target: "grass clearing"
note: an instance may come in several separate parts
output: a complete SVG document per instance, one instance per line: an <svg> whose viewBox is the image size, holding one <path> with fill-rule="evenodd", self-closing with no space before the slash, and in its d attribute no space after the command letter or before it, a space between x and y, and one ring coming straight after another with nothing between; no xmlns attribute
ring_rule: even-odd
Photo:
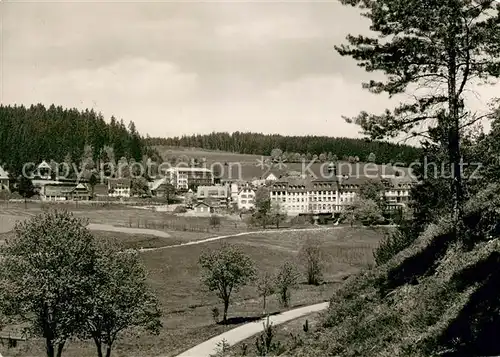
<svg viewBox="0 0 500 357"><path fill-rule="evenodd" d="M26 209L22 203L10 203L8 205L0 205L0 233L12 230L16 221L22 220L44 212L48 207L71 211L76 217L85 218L91 223L111 225L117 227L139 228L152 229L168 232L178 232L191 233L194 238L189 240L198 240L218 235L238 233L248 229L246 224L237 218L237 220L222 216L221 219L221 226L215 229L210 227L209 221L209 217L200 217L176 215L168 212L161 212L148 209L142 209L131 207L124 205L111 205L104 208L100 207L93 207L82 205L77 206L72 204L58 204L44 205L41 203L30 203Z"/></svg>
<svg viewBox="0 0 500 357"><path fill-rule="evenodd" d="M230 326L222 326L214 323L211 311L214 306L222 307L215 295L201 286L198 259L202 251L208 248L216 249L222 242L211 242L202 244L148 252L143 253L144 263L149 273L149 280L161 301L163 312L163 328L159 336L146 335L138 331L132 331L118 341L113 357L131 357L174 356L191 347L251 319L260 317L262 310L262 303L253 284L245 287L233 295L233 302L229 309ZM254 260L260 272L267 271L274 273L285 260L295 260L301 245L307 236L317 236L323 243L326 257L324 274L325 284L318 286L312 286L301 284L292 292L291 309L328 300L348 275L355 273L373 262L372 251L382 237L381 229L355 228L344 227L338 229L296 232L274 232L263 234L255 233L244 236L231 238L230 242L237 245ZM96 355L93 344L89 342L71 341L65 349L64 355L74 357L92 357ZM33 341L22 343L15 350L9 351L8 355L17 357L38 356L43 354L43 341ZM117 237L130 246L136 245L135 238L158 245L156 238L131 236ZM269 313L282 311L275 296L268 299L268 309ZM98 232L100 236L110 238L115 233L109 232Z"/></svg>
<svg viewBox="0 0 500 357"><path fill-rule="evenodd" d="M220 151L215 151L198 148L177 147L161 146L154 146L162 156L165 159L176 157L186 156L190 158L204 158L207 160L207 164L211 164L215 162L225 163L226 162L247 162L255 165L257 161L256 160L261 158L261 155L245 154L236 153Z"/></svg>

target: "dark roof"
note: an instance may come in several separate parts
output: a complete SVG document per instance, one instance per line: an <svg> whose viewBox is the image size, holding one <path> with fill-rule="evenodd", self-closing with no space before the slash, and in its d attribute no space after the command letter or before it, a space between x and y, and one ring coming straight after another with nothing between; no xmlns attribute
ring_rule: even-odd
<svg viewBox="0 0 500 357"><path fill-rule="evenodd" d="M286 178L272 183L272 189L282 189L282 186L285 186L285 189L289 191L296 192L300 192L308 190L311 188L311 180L301 179L296 179Z"/></svg>
<svg viewBox="0 0 500 357"><path fill-rule="evenodd" d="M331 179L329 180L313 180L311 183L311 189L317 191L328 191L337 190L339 186L338 187L339 184L337 180Z"/></svg>
<svg viewBox="0 0 500 357"><path fill-rule="evenodd" d="M251 181L255 179L263 179L267 177L270 173L274 174L278 178L284 176L287 170L285 169L270 169L266 167L260 167L255 164L245 164L231 163L227 166L224 166L220 174L220 178L224 180L241 181Z"/></svg>
<svg viewBox="0 0 500 357"><path fill-rule="evenodd" d="M131 179L125 178L121 178L115 179L111 178L108 180L108 184L112 187L120 185L130 186L131 184Z"/></svg>
<svg viewBox="0 0 500 357"><path fill-rule="evenodd" d="M286 177L288 172L299 173L309 179L331 179L334 175L331 171L332 167L331 163L315 163L311 164L307 163L286 163L279 167L275 164L273 168L258 166L257 161L255 164L243 163L229 163L229 165L224 167L220 174L220 178L224 180L237 181L237 180L250 181L254 179L263 179L272 172L278 179ZM395 167L388 165L377 165L373 163L351 163L342 161L335 164L336 175L346 175L350 177L374 177L384 175L392 176L399 172L401 177L409 177L409 168Z"/></svg>
<svg viewBox="0 0 500 357"><path fill-rule="evenodd" d="M195 207L201 205L199 204L204 204L205 206L212 207L216 207L220 206L220 201L219 199L207 198L200 201L195 205Z"/></svg>
<svg viewBox="0 0 500 357"><path fill-rule="evenodd" d="M204 201L201 201L197 203L193 206L196 207L203 205L209 207L213 207L210 204Z"/></svg>

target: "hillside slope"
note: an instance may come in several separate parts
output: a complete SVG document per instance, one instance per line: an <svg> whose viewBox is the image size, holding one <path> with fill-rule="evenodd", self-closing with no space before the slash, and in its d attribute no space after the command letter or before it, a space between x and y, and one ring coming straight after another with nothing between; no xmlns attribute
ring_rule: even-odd
<svg viewBox="0 0 500 357"><path fill-rule="evenodd" d="M196 135L168 138L147 138L145 141L147 145L153 146L176 147L195 147L207 150L213 150L252 155L271 155L273 149L279 149L286 154L288 161L293 157L297 162L297 156L303 155L308 161L315 155L322 155L326 157L335 155L339 159L346 159L350 156L357 157L362 161L367 160L372 153L373 161L380 163L387 163L392 161L408 163L417 159L420 152L416 147L364 139L322 136L288 136L276 134L267 134L247 132L236 132L232 133L220 132L203 135Z"/></svg>
<svg viewBox="0 0 500 357"><path fill-rule="evenodd" d="M0 104L0 165L12 173L20 174L24 163L39 163L43 160L49 161L53 160L59 163L66 162L74 162L79 163L85 158L90 158L94 160L116 161L123 157L132 158L139 162L145 154L151 155L150 149L145 146L132 121L127 127L124 122L112 117L107 122L102 115L92 110L81 111L53 105L46 107L41 104L33 105L29 107L19 106L5 106ZM106 149L107 146L113 148L113 159ZM88 153L84 152L87 145L92 151Z"/></svg>
<svg viewBox="0 0 500 357"><path fill-rule="evenodd" d="M286 352L295 356L317 356L321 355L336 356L461 356L500 355L500 346L496 340L500 324L500 272L500 241L498 237L499 207L499 187L495 186L487 189L485 194L468 205L465 221L467 229L464 239L458 241L453 235L453 226L449 218L443 218L438 224L429 226L411 247L401 252L386 264L365 272L351 279L332 299L328 312L324 315L322 327L303 346ZM485 197L493 198L492 202L484 201Z"/></svg>

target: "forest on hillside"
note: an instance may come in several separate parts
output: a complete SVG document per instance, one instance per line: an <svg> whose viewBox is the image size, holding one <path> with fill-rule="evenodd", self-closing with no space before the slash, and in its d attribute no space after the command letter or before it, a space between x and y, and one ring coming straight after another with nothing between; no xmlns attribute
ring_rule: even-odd
<svg viewBox="0 0 500 357"><path fill-rule="evenodd" d="M47 108L42 104L27 106L8 106L0 105L0 164L10 171L19 174L24 164L29 162L38 163L43 160L50 161L79 163L90 155L95 162L102 161L109 162L109 148L113 149L113 159L127 158L138 161L143 159L144 155L151 154L151 150L146 147L133 122L126 126L124 122L113 117L107 122L101 114L91 110L80 111L76 109L68 109L53 105Z"/></svg>
<svg viewBox="0 0 500 357"><path fill-rule="evenodd" d="M327 158L336 158L340 160L348 160L355 157L359 161L374 161L381 164L394 162L407 163L415 161L419 156L420 150L412 146L370 140L366 139L338 138L323 136L286 136L275 134L267 134L247 132L236 132L232 133L222 132L215 132L210 134L185 136L168 138L145 138L147 145L154 146L159 145L181 147L195 147L210 150L216 150L241 153L242 154L272 155L273 150L277 149L286 154L288 161L298 161L322 155Z"/></svg>
<svg viewBox="0 0 500 357"><path fill-rule="evenodd" d="M20 174L24 163L38 163L42 161L63 162L80 164L91 161L97 164L104 162L116 162L123 159L143 162L148 159L158 162L163 160L153 146L161 145L183 147L195 147L246 154L269 155L290 162L315 159L321 161L343 160L366 161L381 163L410 163L419 157L419 149L410 146L358 139L309 136L293 136L271 135L256 133L217 133L169 138L144 138L138 132L134 123L126 124L112 116L108 121L100 114L91 109L82 110L69 109L53 105L46 107L41 104L28 106L8 106L0 105L0 165L14 174Z"/></svg>

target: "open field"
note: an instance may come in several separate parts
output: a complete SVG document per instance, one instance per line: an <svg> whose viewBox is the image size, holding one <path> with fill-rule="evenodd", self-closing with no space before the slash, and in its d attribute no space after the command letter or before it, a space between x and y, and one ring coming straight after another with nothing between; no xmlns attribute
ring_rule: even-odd
<svg viewBox="0 0 500 357"><path fill-rule="evenodd" d="M88 219L89 223L109 225L117 227L124 227L138 229L151 229L168 232L184 232L197 233L195 240L206 238L218 234L229 234L241 232L247 230L247 225L239 219L229 219L225 217L221 216L221 226L214 229L209 226L209 217L203 217L175 215L169 212L161 212L150 209L141 209L117 204L104 207L92 207L83 205L65 204L54 204L48 205L40 203L29 203L27 208L24 207L24 203L9 203L9 205L0 205L0 232L7 232L12 230L16 221L25 219L41 213L48 208L55 208L71 211L75 216Z"/></svg>
<svg viewBox="0 0 500 357"><path fill-rule="evenodd" d="M135 234L119 233L107 231L92 231L92 233L95 237L112 241L125 249L139 249L156 248L170 246L203 239L207 235L200 236L200 233L192 232L171 232L170 237L161 237L144 234ZM13 232L9 232L5 233L0 233L0 246L7 239L13 236Z"/></svg>
<svg viewBox="0 0 500 357"><path fill-rule="evenodd" d="M117 357L130 357L173 356L203 341L237 325L260 317L262 307L253 284L245 287L235 294L229 310L230 326L215 325L211 315L211 309L216 306L222 308L216 297L200 285L200 273L198 265L198 259L202 251L208 248L215 249L220 246L220 241L189 246L143 253L144 263L148 271L151 285L159 296L164 314L163 319L163 328L159 336L146 335L139 332L132 332L120 339L113 355ZM373 263L372 251L382 237L381 229L353 228L346 228L308 232L275 232L264 234L255 233L245 236L232 238L231 242L237 245L247 254L253 258L259 271L275 272L285 260L295 260L298 251L305 238L313 235L322 240L326 257L324 274L325 284L318 286L309 286L302 283L292 292L292 308L328 300L334 291L346 277ZM67 347L64 355L74 357L87 357L95 356L93 344L85 342L72 341ZM8 355L22 357L41 355L43 346L42 341L33 341L22 344ZM268 311L277 312L281 310L276 297L271 297L268 304ZM127 237L127 244L133 244L134 237ZM111 237L113 232L104 232L105 237Z"/></svg>

